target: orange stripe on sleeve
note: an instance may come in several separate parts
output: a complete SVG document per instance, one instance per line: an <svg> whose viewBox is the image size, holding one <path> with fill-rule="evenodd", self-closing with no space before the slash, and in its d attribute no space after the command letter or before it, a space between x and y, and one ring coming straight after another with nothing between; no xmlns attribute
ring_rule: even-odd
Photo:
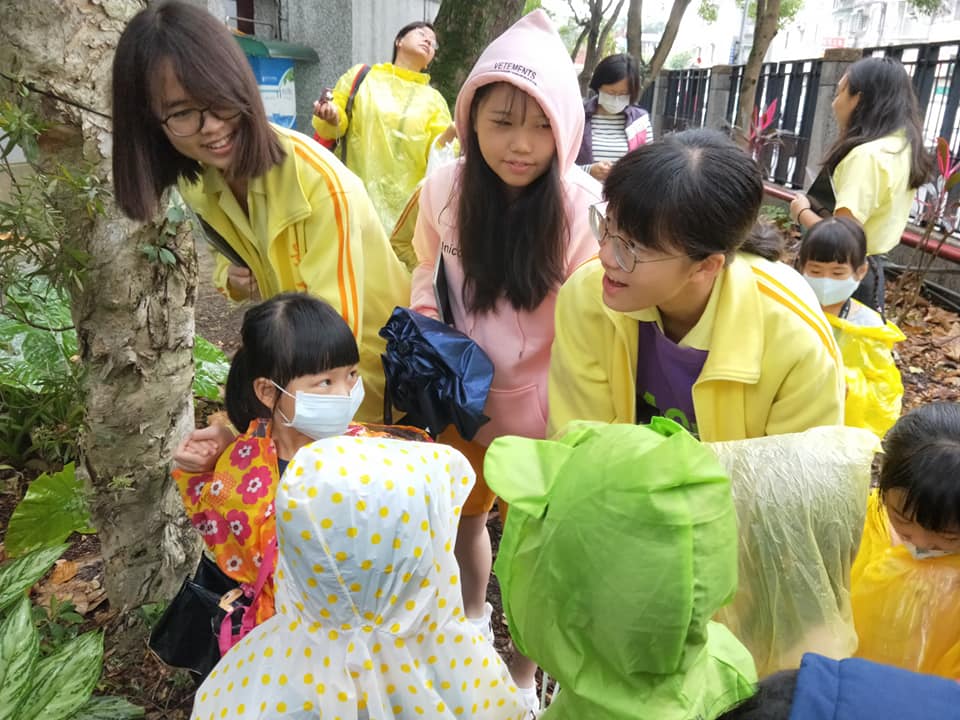
<svg viewBox="0 0 960 720"><path fill-rule="evenodd" d="M355 335L359 336L359 316L356 284L350 254L349 239L349 209L343 192L335 175L323 159L299 141L293 139L296 153L320 174L333 201L334 219L337 226L338 238L338 285L341 307L341 313ZM348 295L348 283L350 287Z"/></svg>
<svg viewBox="0 0 960 720"><path fill-rule="evenodd" d="M791 290L776 279L764 271L756 267L752 267L753 272L758 276L779 290L785 297L789 298L799 306L799 308L805 309L809 319L819 324L827 333L832 334L832 330L827 322L814 312L810 311L807 303L800 298Z"/></svg>
<svg viewBox="0 0 960 720"><path fill-rule="evenodd" d="M807 314L797 307L787 298L780 294L774 289L762 283L758 283L757 287L760 292L779 303L793 312L815 331L827 349L834 362L839 364L836 347L832 337L832 333L826 334L820 324L811 319Z"/></svg>

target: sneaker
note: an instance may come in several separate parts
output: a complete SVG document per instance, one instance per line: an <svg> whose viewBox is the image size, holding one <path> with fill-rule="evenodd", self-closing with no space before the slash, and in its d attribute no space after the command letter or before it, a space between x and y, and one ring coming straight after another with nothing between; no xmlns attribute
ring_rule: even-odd
<svg viewBox="0 0 960 720"><path fill-rule="evenodd" d="M528 688L518 688L518 700L520 705L523 710L529 713L529 717L534 718L539 716L541 708L536 685Z"/></svg>
<svg viewBox="0 0 960 720"><path fill-rule="evenodd" d="M493 606L487 601L484 606L484 613L482 617L476 618L467 618L492 646L494 643L494 635L492 625L492 618Z"/></svg>

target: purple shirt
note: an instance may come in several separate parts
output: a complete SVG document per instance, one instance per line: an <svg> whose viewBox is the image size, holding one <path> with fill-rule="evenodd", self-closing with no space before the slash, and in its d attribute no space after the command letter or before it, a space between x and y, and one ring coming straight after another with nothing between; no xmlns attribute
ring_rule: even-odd
<svg viewBox="0 0 960 720"><path fill-rule="evenodd" d="M655 322L639 322L638 358L636 390L637 424L646 424L655 416L663 416L680 424L694 435L698 436L692 393L692 388L700 374L709 351L688 347L681 347L666 337Z"/></svg>

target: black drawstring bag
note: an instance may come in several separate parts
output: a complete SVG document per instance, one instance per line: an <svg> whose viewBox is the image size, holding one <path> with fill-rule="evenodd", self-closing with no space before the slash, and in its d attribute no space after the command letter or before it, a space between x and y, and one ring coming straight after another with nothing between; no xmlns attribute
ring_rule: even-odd
<svg viewBox="0 0 960 720"><path fill-rule="evenodd" d="M221 600L227 593L231 593L232 606L249 605L252 600L240 593L240 584L228 576L216 565L215 561L203 555L193 578L186 578L178 592L152 630L148 646L165 664L190 671L198 676L198 682L207 676L220 659L218 640L219 629L228 611L221 604ZM234 625L239 626L242 613L233 613Z"/></svg>

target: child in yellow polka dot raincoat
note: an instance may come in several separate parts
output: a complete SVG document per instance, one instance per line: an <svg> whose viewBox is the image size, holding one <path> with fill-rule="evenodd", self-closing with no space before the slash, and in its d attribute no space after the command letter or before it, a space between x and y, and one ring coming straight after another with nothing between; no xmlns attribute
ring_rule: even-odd
<svg viewBox="0 0 960 720"><path fill-rule="evenodd" d="M279 554L276 578L276 613L228 652L198 691L192 717L196 720L228 718L268 718L366 720L405 718L519 720L524 717L510 675L491 644L463 616L459 572L453 550L461 507L473 484L474 473L461 453L446 446L386 439L341 436L317 441L301 449L293 458L276 496Z"/></svg>

